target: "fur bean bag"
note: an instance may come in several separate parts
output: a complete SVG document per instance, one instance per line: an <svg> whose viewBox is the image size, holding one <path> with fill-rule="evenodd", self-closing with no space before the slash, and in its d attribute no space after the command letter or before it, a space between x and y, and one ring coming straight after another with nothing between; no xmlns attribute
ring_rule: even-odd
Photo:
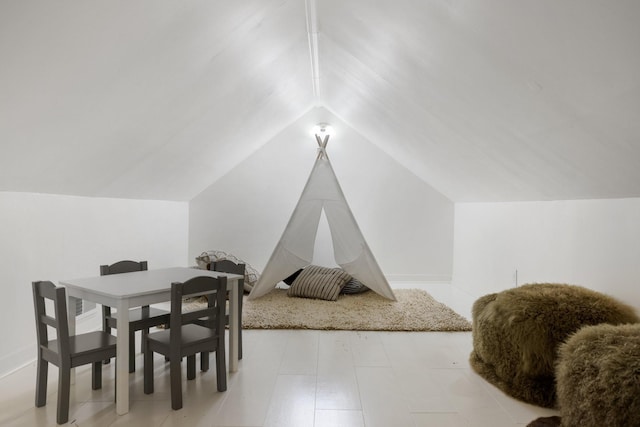
<svg viewBox="0 0 640 427"><path fill-rule="evenodd" d="M607 426L611 427L640 426L640 323L616 326L608 325L589 326L581 329L573 335L560 347L558 363L556 371L558 403L560 409L562 426L598 427Z"/></svg>
<svg viewBox="0 0 640 427"><path fill-rule="evenodd" d="M526 402L545 407L554 407L556 403L555 382L555 366L559 345L582 326L604 323L614 324L633 323L640 320L632 308L606 295L578 286L559 284L530 284L484 296L475 301L472 310L473 330L472 328L473 347L469 363L478 374L510 396Z"/></svg>

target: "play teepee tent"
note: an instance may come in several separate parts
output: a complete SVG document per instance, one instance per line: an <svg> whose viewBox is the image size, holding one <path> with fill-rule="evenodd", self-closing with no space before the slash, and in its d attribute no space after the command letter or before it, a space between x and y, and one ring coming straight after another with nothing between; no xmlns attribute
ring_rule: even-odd
<svg viewBox="0 0 640 427"><path fill-rule="evenodd" d="M311 264L313 259L314 246L321 214L324 209L332 238L335 261L348 273L377 293L391 300L395 300L395 296L367 244L348 205L326 152L326 147L329 137L328 133L323 140L319 135L315 135L319 146L317 158L301 196L283 233L258 281L249 295L249 299L257 298L269 292L281 281L297 271Z"/></svg>

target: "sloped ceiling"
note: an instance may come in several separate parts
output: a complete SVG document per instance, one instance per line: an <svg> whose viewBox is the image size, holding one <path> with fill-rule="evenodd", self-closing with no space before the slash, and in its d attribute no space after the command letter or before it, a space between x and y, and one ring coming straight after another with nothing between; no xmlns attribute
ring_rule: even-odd
<svg viewBox="0 0 640 427"><path fill-rule="evenodd" d="M87 2L83 1L3 0L0 4L0 94L0 137L3 155L0 161L0 190L154 199L189 200L310 108L313 102L309 73L309 60L304 1L243 0L239 1L186 1L164 0Z"/></svg>
<svg viewBox="0 0 640 427"><path fill-rule="evenodd" d="M295 0L191 1L153 0L100 2L29 0L3 0L0 4L0 191L22 191L116 197L189 200L314 106L323 106L453 201L496 201L628 197L640 197L640 11L639 1L439 0ZM313 74L307 23L310 9L317 25L317 74ZM319 83L314 94L312 82L314 75Z"/></svg>

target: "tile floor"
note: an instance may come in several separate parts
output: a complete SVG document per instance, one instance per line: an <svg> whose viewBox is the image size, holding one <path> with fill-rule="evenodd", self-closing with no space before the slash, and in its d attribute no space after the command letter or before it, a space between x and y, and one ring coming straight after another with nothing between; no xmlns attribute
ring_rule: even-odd
<svg viewBox="0 0 640 427"><path fill-rule="evenodd" d="M90 368L78 368L76 383L72 388L69 426L124 426L315 427L424 427L508 427L523 426L539 416L556 415L554 411L522 403L510 398L489 384L471 370L467 360L472 346L470 333L437 333L286 330L245 330L244 335L244 356L238 372L229 375L227 392L216 392L215 369L197 375L194 381L183 381L184 407L181 411L171 411L167 364L162 357L156 355L155 394L143 394L142 356L138 356L138 369L131 377L131 410L126 416L115 415L113 363L103 368L103 390L91 391ZM57 368L50 369L48 404L42 408L34 408L35 364L31 364L0 380L0 426L55 426ZM435 297L466 316L470 306L445 300L452 294L432 292Z"/></svg>

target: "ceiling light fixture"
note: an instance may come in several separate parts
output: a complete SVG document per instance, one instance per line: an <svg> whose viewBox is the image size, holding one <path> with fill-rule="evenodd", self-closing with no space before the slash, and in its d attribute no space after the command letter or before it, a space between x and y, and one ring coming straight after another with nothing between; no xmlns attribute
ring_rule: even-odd
<svg viewBox="0 0 640 427"><path fill-rule="evenodd" d="M311 133L315 138L318 145L318 158L322 158L326 156L326 151L325 151L329 138L336 133L335 132L332 126L326 123L320 123L312 128Z"/></svg>
<svg viewBox="0 0 640 427"><path fill-rule="evenodd" d="M331 136L335 135L335 131L333 127L329 124L325 123L320 123L316 125L311 129L311 135L314 136L319 137L323 139L327 136Z"/></svg>

